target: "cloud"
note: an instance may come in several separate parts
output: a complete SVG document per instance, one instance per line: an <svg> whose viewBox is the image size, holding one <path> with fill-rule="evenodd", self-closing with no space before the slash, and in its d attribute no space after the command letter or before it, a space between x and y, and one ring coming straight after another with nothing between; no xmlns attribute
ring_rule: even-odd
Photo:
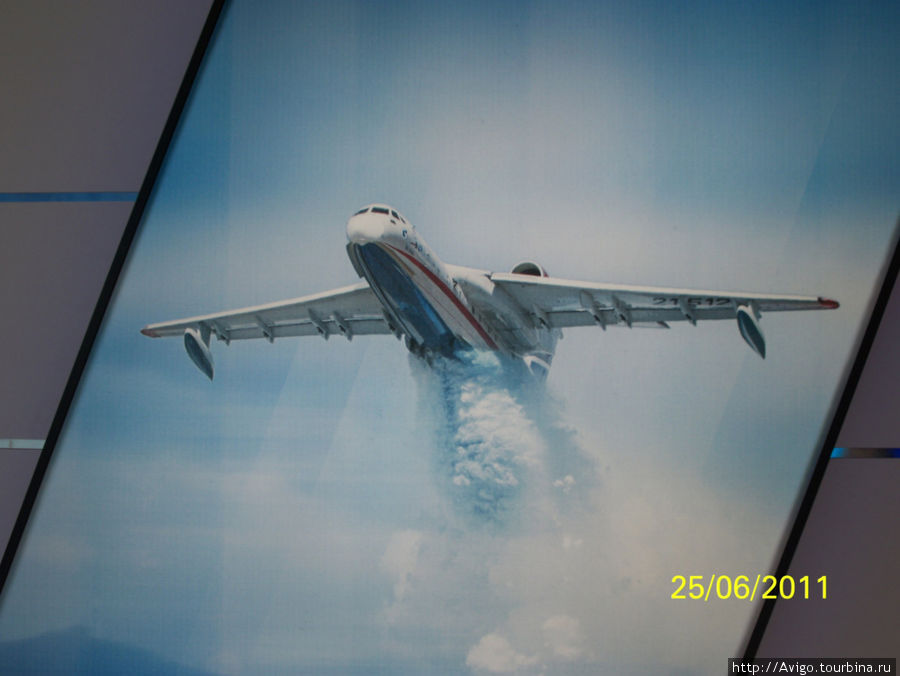
<svg viewBox="0 0 900 676"><path fill-rule="evenodd" d="M473 669L489 671L495 673L507 673L537 664L538 660L537 656L528 656L516 651L504 637L494 633L483 636L477 644L471 648L466 657L466 664Z"/></svg>
<svg viewBox="0 0 900 676"><path fill-rule="evenodd" d="M579 620L566 615L557 615L547 619L542 626L545 642L554 655L565 660L574 660L581 656L583 651L581 646L583 639Z"/></svg>
<svg viewBox="0 0 900 676"><path fill-rule="evenodd" d="M574 478L570 473L564 477L553 482L553 486L561 489L565 493L569 493L572 489L576 482Z"/></svg>
<svg viewBox="0 0 900 676"><path fill-rule="evenodd" d="M567 615L561 614L549 617L541 625L541 632L543 639L543 648L532 654L519 650L502 634L497 631L486 634L468 651L466 663L471 669L501 673L506 673L531 668L537 670L545 668L550 662L572 662L584 656L583 642L584 638L579 620ZM529 642L528 645L541 645Z"/></svg>
<svg viewBox="0 0 900 676"><path fill-rule="evenodd" d="M402 601L409 590L416 567L422 542L422 533L412 530L405 530L393 534L381 559L381 567L394 581L394 601Z"/></svg>

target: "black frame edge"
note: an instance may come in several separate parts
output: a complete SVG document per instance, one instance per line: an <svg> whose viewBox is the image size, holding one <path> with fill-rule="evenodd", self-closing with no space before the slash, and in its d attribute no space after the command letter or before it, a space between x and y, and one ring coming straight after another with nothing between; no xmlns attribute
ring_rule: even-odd
<svg viewBox="0 0 900 676"><path fill-rule="evenodd" d="M0 563L0 599L41 486L73 400L123 267L182 114L227 0L213 0L208 14L180 85L121 238L69 376L18 515Z"/></svg>
<svg viewBox="0 0 900 676"><path fill-rule="evenodd" d="M897 216L894 232L894 251L883 276L882 284L838 404L834 412L831 423L810 476L806 491L796 513L794 522L784 543L784 547L774 573L777 578L787 574L826 470L832 452L845 419L879 328L886 308L900 271L900 215ZM763 603L743 653L743 660L749 660L755 658L778 599L766 599Z"/></svg>

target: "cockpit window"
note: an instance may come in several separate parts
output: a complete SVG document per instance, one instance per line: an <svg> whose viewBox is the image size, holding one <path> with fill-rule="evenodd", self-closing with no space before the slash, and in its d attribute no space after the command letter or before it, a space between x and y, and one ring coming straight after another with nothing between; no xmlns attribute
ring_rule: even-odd
<svg viewBox="0 0 900 676"><path fill-rule="evenodd" d="M391 214L394 218L399 219L401 219L400 218L397 212L393 210L391 210Z"/></svg>
<svg viewBox="0 0 900 676"><path fill-rule="evenodd" d="M387 215L389 214L389 210L387 208L379 207L372 207L371 209L372 213L377 213Z"/></svg>
<svg viewBox="0 0 900 676"><path fill-rule="evenodd" d="M370 209L367 207L365 207L356 212L354 215L359 215L367 212Z"/></svg>

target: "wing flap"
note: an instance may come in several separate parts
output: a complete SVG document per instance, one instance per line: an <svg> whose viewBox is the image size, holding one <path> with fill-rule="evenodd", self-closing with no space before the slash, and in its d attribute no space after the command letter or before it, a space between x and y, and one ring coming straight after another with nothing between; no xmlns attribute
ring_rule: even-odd
<svg viewBox="0 0 900 676"><path fill-rule="evenodd" d="M773 296L759 293L701 290L594 283L507 273L494 273L489 277L534 316L546 317L551 327L556 328L596 325L608 326L623 325L632 327L682 321L695 322L705 320L736 318L737 307L748 306L760 312L833 309L839 306L836 301L814 296L786 295Z"/></svg>
<svg viewBox="0 0 900 676"><path fill-rule="evenodd" d="M321 335L343 335L347 336L385 334L392 333L384 317L381 304L366 282L318 294L262 305L147 325L141 332L149 337L164 337L181 336L187 328L206 329L220 340L225 341L264 338L271 340L282 337Z"/></svg>

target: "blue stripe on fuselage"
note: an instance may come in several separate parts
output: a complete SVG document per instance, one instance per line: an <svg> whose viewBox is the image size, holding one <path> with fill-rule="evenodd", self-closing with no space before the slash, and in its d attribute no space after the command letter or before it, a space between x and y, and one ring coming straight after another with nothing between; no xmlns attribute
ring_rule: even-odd
<svg viewBox="0 0 900 676"><path fill-rule="evenodd" d="M426 348L449 355L462 346L457 338L437 313L429 302L403 269L397 263L395 259L376 243L358 245L359 256L367 271L370 284L375 284L394 311L420 334Z"/></svg>

